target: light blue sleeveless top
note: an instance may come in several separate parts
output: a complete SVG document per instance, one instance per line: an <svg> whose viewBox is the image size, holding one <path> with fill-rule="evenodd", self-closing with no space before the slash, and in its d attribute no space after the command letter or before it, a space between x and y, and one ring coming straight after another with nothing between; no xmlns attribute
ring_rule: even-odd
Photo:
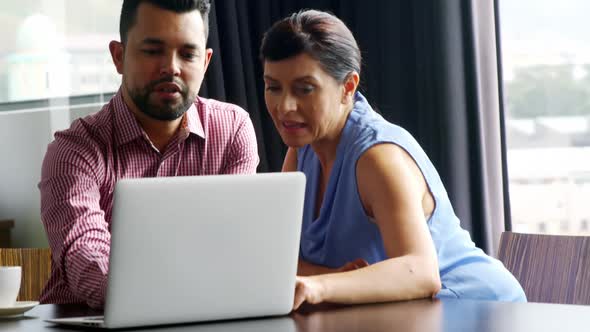
<svg viewBox="0 0 590 332"><path fill-rule="evenodd" d="M444 297L507 301L527 301L523 289L501 262L488 256L473 243L468 232L462 229L439 176L431 162L415 139L404 129L388 122L373 110L363 96L357 92L353 109L344 127L336 153L336 157L319 213L318 219L314 220L314 210L321 171L319 160L309 144L298 150L298 170L303 172L307 178L300 250L300 256L310 263L334 268L338 268L358 258L362 258L371 264L387 259L379 229L366 215L360 199L356 182L356 162L368 148L380 143L393 143L404 149L417 163L435 200L435 209L427 222L437 252L442 288L437 297Z"/></svg>

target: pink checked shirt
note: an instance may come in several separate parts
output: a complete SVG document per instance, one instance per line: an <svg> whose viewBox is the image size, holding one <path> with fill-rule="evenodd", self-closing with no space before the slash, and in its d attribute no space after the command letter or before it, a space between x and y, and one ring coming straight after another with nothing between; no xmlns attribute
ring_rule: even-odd
<svg viewBox="0 0 590 332"><path fill-rule="evenodd" d="M52 253L52 269L51 276L40 298L41 303L87 303L93 307L102 307L106 289L110 246L110 230L114 187L117 180L125 178L223 174L255 173L259 161L255 133L247 112L237 106L209 99L198 98L185 114L181 127L162 154L152 144L124 102L120 92L97 113L75 121L69 129L56 133L55 140L49 146L43 163L41 179L39 186L41 194L41 217L47 233Z"/></svg>

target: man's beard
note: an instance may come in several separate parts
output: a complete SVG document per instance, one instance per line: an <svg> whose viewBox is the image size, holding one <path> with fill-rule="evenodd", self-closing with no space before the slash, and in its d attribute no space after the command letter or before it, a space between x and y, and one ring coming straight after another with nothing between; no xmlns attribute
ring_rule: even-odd
<svg viewBox="0 0 590 332"><path fill-rule="evenodd" d="M128 93L140 112L154 119L164 121L171 121L180 118L188 109L195 99L197 95L190 95L187 87L182 81L171 76L168 76L148 83L144 88L128 89ZM164 100L161 106L150 101L150 94L156 91L155 86L162 83L176 83L180 88L181 101L175 107L174 105L178 100Z"/></svg>

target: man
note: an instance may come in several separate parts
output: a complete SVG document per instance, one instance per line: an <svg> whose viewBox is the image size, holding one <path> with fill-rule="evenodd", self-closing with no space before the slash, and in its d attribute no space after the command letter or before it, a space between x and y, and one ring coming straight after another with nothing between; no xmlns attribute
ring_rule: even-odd
<svg viewBox="0 0 590 332"><path fill-rule="evenodd" d="M213 51L207 48L209 0L182 1L162 0L124 0L120 20L120 42L112 41L108 46L117 71L122 75L122 84L116 96L96 114L74 122L70 129L55 134L55 141L49 145L43 164L40 184L42 221L47 232L52 252L52 274L41 296L41 303L87 303L93 307L101 307L104 303L107 279L110 244L110 228L114 185L119 178L248 173L254 173L259 160L253 126L246 112L234 105L196 97Z"/></svg>

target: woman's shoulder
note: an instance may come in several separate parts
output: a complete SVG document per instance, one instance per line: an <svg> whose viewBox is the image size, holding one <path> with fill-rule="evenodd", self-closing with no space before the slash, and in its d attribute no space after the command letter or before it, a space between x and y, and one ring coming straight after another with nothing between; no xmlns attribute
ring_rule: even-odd
<svg viewBox="0 0 590 332"><path fill-rule="evenodd" d="M411 133L404 128L388 121L375 111L371 111L372 113L366 113L363 120L357 122L349 132L349 137L343 138L347 140L346 144L350 152L357 154L359 158L365 151L376 145L386 143L390 143L400 147L408 153L412 155L422 150L419 144Z"/></svg>
<svg viewBox="0 0 590 332"><path fill-rule="evenodd" d="M369 143L370 145L371 140L377 141L384 140L388 140L393 142L398 141L409 141L414 140L413 136L405 129L401 126L391 122L383 117L379 112L375 110L364 96L358 91L355 96L355 102L347 124L351 128L344 134L348 134L351 143Z"/></svg>

